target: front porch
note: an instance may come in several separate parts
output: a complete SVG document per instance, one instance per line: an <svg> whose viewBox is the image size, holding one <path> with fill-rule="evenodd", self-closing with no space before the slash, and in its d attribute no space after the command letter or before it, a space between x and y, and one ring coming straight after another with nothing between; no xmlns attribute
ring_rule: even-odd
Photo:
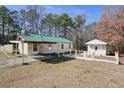
<svg viewBox="0 0 124 93"><path fill-rule="evenodd" d="M40 55L40 54L44 55L47 54L45 55L50 54L58 54L59 57L61 53L62 55L63 53L63 55L68 52L71 54L72 50L73 52L73 48L72 44L70 48L69 45L69 44L55 43L28 43L28 47L29 55L33 56Z"/></svg>

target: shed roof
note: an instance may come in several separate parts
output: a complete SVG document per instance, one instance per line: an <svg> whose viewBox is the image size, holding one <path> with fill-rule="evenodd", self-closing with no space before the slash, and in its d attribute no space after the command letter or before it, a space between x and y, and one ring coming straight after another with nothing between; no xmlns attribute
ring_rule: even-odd
<svg viewBox="0 0 124 93"><path fill-rule="evenodd" d="M72 41L66 39L61 37L45 36L41 35L30 34L32 35L28 35L22 36L21 37L24 41L31 42L49 42L62 43L72 43Z"/></svg>
<svg viewBox="0 0 124 93"><path fill-rule="evenodd" d="M104 45L102 44L106 45L107 43L97 39L93 39L95 40L92 40L84 44L90 44L94 45L95 44L96 45L97 44L101 45L100 44Z"/></svg>

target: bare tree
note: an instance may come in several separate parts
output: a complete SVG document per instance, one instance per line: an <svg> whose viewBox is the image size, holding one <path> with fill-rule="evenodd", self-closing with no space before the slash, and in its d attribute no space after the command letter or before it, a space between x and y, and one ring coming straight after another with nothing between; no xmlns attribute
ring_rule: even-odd
<svg viewBox="0 0 124 93"><path fill-rule="evenodd" d="M35 5L31 5L30 7L30 5L26 7L27 11L26 12L26 18L28 23L31 28L32 26L32 28L34 31L34 33L39 34L41 29L40 28L42 22L41 21L44 15L44 10L46 9L42 6Z"/></svg>

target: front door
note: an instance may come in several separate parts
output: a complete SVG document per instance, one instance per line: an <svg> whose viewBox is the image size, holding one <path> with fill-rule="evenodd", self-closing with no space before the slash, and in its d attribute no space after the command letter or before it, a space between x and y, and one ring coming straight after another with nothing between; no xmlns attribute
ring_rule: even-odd
<svg viewBox="0 0 124 93"><path fill-rule="evenodd" d="M32 54L38 54L38 48L37 43L33 43L32 48Z"/></svg>

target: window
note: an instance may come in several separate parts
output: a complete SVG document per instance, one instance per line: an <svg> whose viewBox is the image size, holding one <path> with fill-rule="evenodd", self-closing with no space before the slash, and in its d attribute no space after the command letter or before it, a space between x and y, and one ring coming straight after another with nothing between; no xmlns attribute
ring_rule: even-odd
<svg viewBox="0 0 124 93"><path fill-rule="evenodd" d="M64 49L64 44L61 44L61 49Z"/></svg>
<svg viewBox="0 0 124 93"><path fill-rule="evenodd" d="M71 44L69 44L69 48L71 48Z"/></svg>
<svg viewBox="0 0 124 93"><path fill-rule="evenodd" d="M33 43L33 51L37 51L37 43Z"/></svg>
<svg viewBox="0 0 124 93"><path fill-rule="evenodd" d="M95 50L97 51L97 46L95 46Z"/></svg>
<svg viewBox="0 0 124 93"><path fill-rule="evenodd" d="M52 50L52 45L49 45L48 48L48 50Z"/></svg>

